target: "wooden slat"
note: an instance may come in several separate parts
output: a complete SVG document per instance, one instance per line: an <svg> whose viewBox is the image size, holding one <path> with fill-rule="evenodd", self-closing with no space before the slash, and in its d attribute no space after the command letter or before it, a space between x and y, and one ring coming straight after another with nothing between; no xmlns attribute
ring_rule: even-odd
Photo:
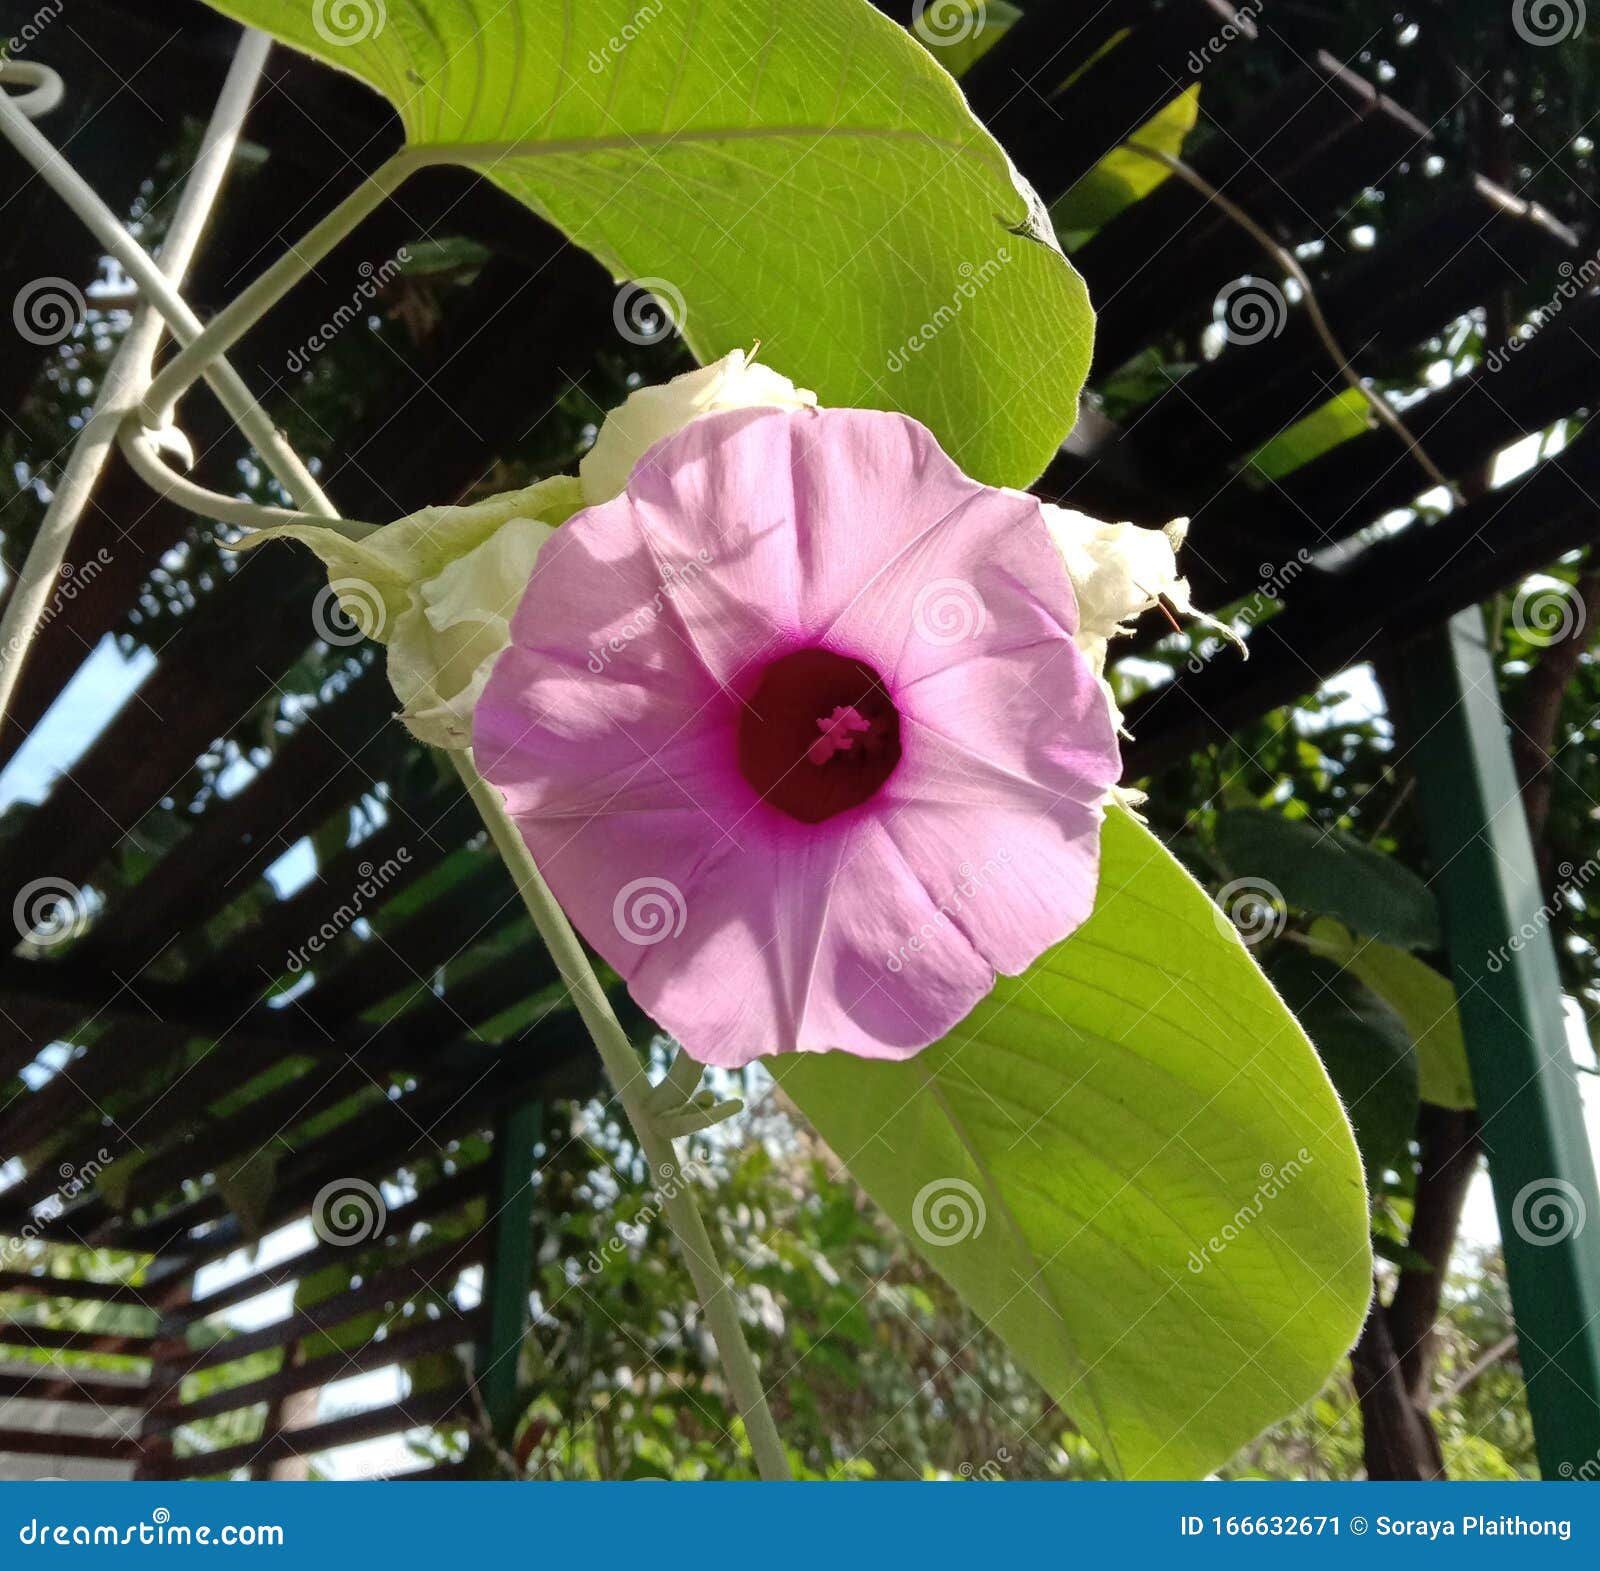
<svg viewBox="0 0 1600 1571"><path fill-rule="evenodd" d="M148 1307L141 1288L122 1283L113 1283L12 1271L0 1271L0 1293L17 1293L82 1302L91 1302Z"/></svg>
<svg viewBox="0 0 1600 1571"><path fill-rule="evenodd" d="M181 1426L263 1403L274 1403L295 1392L312 1389L470 1343L478 1335L481 1312L476 1310L458 1316L426 1321L394 1331L380 1340L367 1342L354 1349L332 1352L304 1363L293 1364L259 1380L221 1390L186 1403L176 1402L176 1387L152 1416L150 1434L168 1433Z"/></svg>
<svg viewBox="0 0 1600 1571"><path fill-rule="evenodd" d="M1339 340L1365 373L1376 369L1385 354L1410 349L1490 297L1499 288L1520 282L1530 267L1547 264L1575 242L1573 236L1542 211L1478 179L1378 246L1372 254L1338 271L1318 287L1322 307ZM1136 450L1206 489L1214 489L1223 462L1251 451L1345 386L1304 309L1290 309L1281 333L1258 342L1232 345L1213 362L1198 367L1137 418Z"/></svg>
<svg viewBox="0 0 1600 1571"><path fill-rule="evenodd" d="M1325 53L1320 53L1242 125L1212 137L1191 161L1210 183L1289 243L1322 237L1337 256L1344 238L1323 230L1363 188L1379 182L1397 161L1426 148L1428 128ZM1267 270L1258 243L1185 181L1171 177L1073 253L1097 307L1095 368L1102 374L1115 370L1146 344L1208 315L1218 290L1242 274Z"/></svg>
<svg viewBox="0 0 1600 1571"><path fill-rule="evenodd" d="M23 1375L0 1373L0 1399L22 1398L54 1401L97 1408L118 1407L143 1408L147 1399L144 1385L122 1385L105 1380L79 1379L74 1373L52 1366L41 1366L37 1374Z"/></svg>
<svg viewBox="0 0 1600 1571"><path fill-rule="evenodd" d="M296 1430L280 1431L259 1442L247 1442L219 1450L163 1461L152 1467L146 1476L175 1479L207 1477L227 1473L251 1464L264 1464L292 1456L302 1456L417 1428L435 1427L463 1413L468 1401L465 1390L425 1393L391 1406L331 1420Z"/></svg>
<svg viewBox="0 0 1600 1571"><path fill-rule="evenodd" d="M1125 777L1130 780L1170 767L1198 749L1225 738L1274 707L1293 701L1351 664L1371 658L1387 647L1386 641L1417 634L1578 547L1600 540L1600 518L1591 499L1600 485L1600 433L1587 427L1563 454L1430 526L1415 525L1369 548L1342 573L1308 574L1280 614L1256 629L1251 637L1251 659L1242 668L1225 654L1128 706L1127 723L1136 740L1125 749Z"/></svg>
<svg viewBox="0 0 1600 1571"><path fill-rule="evenodd" d="M137 1461L143 1456L143 1450L136 1438L45 1432L6 1428L0 1430L0 1453L17 1454L77 1460Z"/></svg>
<svg viewBox="0 0 1600 1571"><path fill-rule="evenodd" d="M0 1320L0 1347L55 1351L114 1354L134 1358L150 1358L156 1344L152 1336L99 1331L72 1331Z"/></svg>
<svg viewBox="0 0 1600 1571"><path fill-rule="evenodd" d="M440 1244L409 1261L393 1264L358 1285L311 1307L294 1312L277 1322L217 1341L200 1350L191 1350L182 1339L156 1344L162 1356L189 1373L233 1363L255 1353L296 1342L320 1332L332 1332L365 1311L401 1303L427 1292L446 1292L464 1270L482 1261L487 1240L478 1232L463 1238ZM462 1340L470 1336L464 1311L444 1310L449 1318L460 1323Z"/></svg>

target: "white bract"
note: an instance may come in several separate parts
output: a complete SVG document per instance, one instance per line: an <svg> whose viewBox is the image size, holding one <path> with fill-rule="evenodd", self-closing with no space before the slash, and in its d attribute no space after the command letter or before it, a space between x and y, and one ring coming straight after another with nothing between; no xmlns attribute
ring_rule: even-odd
<svg viewBox="0 0 1600 1571"><path fill-rule="evenodd" d="M1064 560L1077 597L1080 621L1076 642L1103 683L1109 640L1131 631L1136 618L1166 602L1176 611L1200 620L1239 644L1232 631L1192 606L1188 582L1178 571L1176 554L1186 538L1188 519L1175 520L1161 529L1144 528L1127 522L1104 522L1054 504L1042 504L1047 526Z"/></svg>
<svg viewBox="0 0 1600 1571"><path fill-rule="evenodd" d="M678 432L699 416L753 407L810 408L818 403L814 392L796 387L788 378L736 350L711 365L678 376L663 384L636 389L605 421L590 452L579 463L585 504L592 505L613 499L623 491L635 466L651 447Z"/></svg>
<svg viewBox="0 0 1600 1571"><path fill-rule="evenodd" d="M416 737L430 745L461 750L471 742L472 712L495 660L509 642L509 621L529 583L540 550L558 525L586 506L611 499L623 490L635 465L649 448L701 416L748 407L814 407L815 395L736 350L712 365L636 391L606 419L577 476L558 476L465 506L427 508L377 530L342 524L292 524L255 531L237 544L243 551L270 539L291 538L309 546L327 567L330 585L346 615L362 634L388 646L388 678L402 706L401 717Z"/></svg>
<svg viewBox="0 0 1600 1571"><path fill-rule="evenodd" d="M388 646L388 677L402 705L402 719L419 739L436 746L461 749L470 742L472 710L494 660L509 640L508 622L526 586L540 549L557 525L584 505L576 477L560 476L465 506L427 508L391 524L358 536L346 526L294 524L257 531L238 543L245 550L270 539L291 538L311 547L327 568L330 584L348 618L363 634Z"/></svg>

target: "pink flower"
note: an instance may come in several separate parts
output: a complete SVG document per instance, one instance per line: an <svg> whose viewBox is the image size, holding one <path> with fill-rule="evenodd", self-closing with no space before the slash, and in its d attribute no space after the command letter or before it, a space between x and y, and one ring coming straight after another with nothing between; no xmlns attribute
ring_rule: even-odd
<svg viewBox="0 0 1600 1571"><path fill-rule="evenodd" d="M948 1032L991 990L997 971L1015 975L1086 919L1094 899L1102 805L1121 768L1108 699L1076 641L1077 607L1064 564L1033 497L982 486L958 471L925 428L905 416L862 410L757 410L705 416L648 452L620 496L567 521L544 549L475 716L475 752L573 923L695 1059L728 1066L780 1051L841 1049L868 1057L904 1058Z"/></svg>

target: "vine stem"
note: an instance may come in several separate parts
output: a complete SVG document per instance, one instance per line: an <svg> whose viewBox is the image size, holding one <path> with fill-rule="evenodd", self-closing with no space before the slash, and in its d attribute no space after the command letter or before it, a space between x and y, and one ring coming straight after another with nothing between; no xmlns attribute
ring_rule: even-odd
<svg viewBox="0 0 1600 1571"><path fill-rule="evenodd" d="M134 280L147 305L158 312L175 338L185 346L202 336L202 324L165 273L125 229L121 221L53 145L30 122L4 90L0 88L0 131ZM204 375L220 401L284 489L303 506L321 512L333 510L317 482L227 361L219 355L208 363ZM252 47L267 47L265 36L252 32L246 36Z"/></svg>
<svg viewBox="0 0 1600 1571"><path fill-rule="evenodd" d="M139 285L149 308L185 346L159 376L147 382L140 413L148 426L164 427L183 392L203 375L225 407L308 517L348 527L224 357L226 350L399 186L416 164L405 152L387 163L204 328L170 280L123 228L103 202L0 89L0 127ZM481 777L469 753L459 752L452 759L574 998L646 1157L720 1356L762 1479L777 1481L793 1476L724 1272L673 1145L648 1103L651 1085L564 912L545 883L496 791ZM164 469L146 432L124 445L142 477L157 488L198 504L209 497ZM262 34L246 33L252 49L268 46ZM111 427L138 417L124 406Z"/></svg>
<svg viewBox="0 0 1600 1571"><path fill-rule="evenodd" d="M1242 208L1227 197L1182 158L1132 138L1123 144L1131 151L1170 170L1254 239L1301 288L1312 326L1347 385L1365 400L1376 418L1394 433L1429 478L1460 503L1462 499L1459 489L1437 465L1391 404L1361 379L1327 321L1313 284L1296 257Z"/></svg>
<svg viewBox="0 0 1600 1571"><path fill-rule="evenodd" d="M0 626L0 721L8 710L26 657L60 577L73 536L109 459L123 412L137 401L150 378L153 359L165 326L162 313L147 303L138 310L106 373L95 406L55 486L42 523L26 555ZM233 158L242 127L271 46L261 32L247 31L240 39L197 158L186 181L164 243L159 267L149 267L173 292L189 268ZM28 114L50 106L49 97L30 106L27 96L17 101L0 85L0 126L59 191L78 179L29 123ZM13 67L7 76L20 81L29 79Z"/></svg>
<svg viewBox="0 0 1600 1571"><path fill-rule="evenodd" d="M762 1478L787 1481L792 1475L720 1261L670 1140L660 1132L646 1101L651 1085L563 909L549 889L493 787L484 780L468 752L454 752L452 758L502 858L514 876L525 905L569 989L640 1142L720 1354Z"/></svg>

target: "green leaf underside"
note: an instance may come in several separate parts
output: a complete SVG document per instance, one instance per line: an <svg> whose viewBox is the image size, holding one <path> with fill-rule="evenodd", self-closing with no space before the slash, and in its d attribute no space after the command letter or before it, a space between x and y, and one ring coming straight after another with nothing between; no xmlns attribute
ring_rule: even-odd
<svg viewBox="0 0 1600 1571"><path fill-rule="evenodd" d="M1053 220L1069 245L1095 232L1127 208L1148 195L1172 176L1168 167L1125 146L1117 146L1079 180L1050 208ZM1131 139L1176 156L1181 155L1185 139L1197 122L1200 90L1198 82L1180 94L1137 129Z"/></svg>
<svg viewBox="0 0 1600 1571"><path fill-rule="evenodd" d="M953 1034L905 1063L869 1062L835 1054L780 1058L773 1065L784 1088L863 1186L1121 1472L1134 1477L1196 1477L1219 1465L1263 1428L1313 1396L1358 1332L1371 1283L1366 1196L1352 1131L1311 1044L1205 894L1148 830L1115 809L1106 818L1099 899L1090 921L1018 979L1006 979ZM914 1223L918 1193L952 1179L972 1186L983 1199L984 1225L959 1244L930 1245Z"/></svg>
<svg viewBox="0 0 1600 1571"><path fill-rule="evenodd" d="M1367 400L1358 389L1348 388L1282 431L1259 449L1247 461L1248 467L1266 480L1282 478L1346 441L1362 434L1373 426L1373 417Z"/></svg>
<svg viewBox="0 0 1600 1571"><path fill-rule="evenodd" d="M1327 917L1313 922L1308 933L1314 951L1347 968L1395 1010L1405 1024L1416 1049L1422 1099L1448 1109L1463 1110L1475 1108L1475 1098L1454 985L1451 980L1414 955L1376 940L1358 939L1341 924Z"/></svg>
<svg viewBox="0 0 1600 1571"><path fill-rule="evenodd" d="M1092 346L1092 314L1082 282L1054 245L1014 232L1036 221L1001 149L971 115L949 75L908 35L862 0L811 0L801 9L752 0L650 7L635 0L388 0L384 26L355 42L330 43L304 0L212 0L216 7L363 79L395 104L413 150L477 168L595 254L619 279L662 280L686 302L680 327L702 361L762 340L764 359L833 405L898 408L925 422L967 472L988 483L1026 485L1043 469L1072 425Z"/></svg>
<svg viewBox="0 0 1600 1571"><path fill-rule="evenodd" d="M1290 905L1315 914L1335 917L1357 931L1409 949L1437 949L1442 939L1436 900L1426 884L1401 863L1339 830L1326 831L1305 820L1291 820L1274 811L1242 809L1219 814L1216 826L1217 847L1233 873L1267 879Z"/></svg>

